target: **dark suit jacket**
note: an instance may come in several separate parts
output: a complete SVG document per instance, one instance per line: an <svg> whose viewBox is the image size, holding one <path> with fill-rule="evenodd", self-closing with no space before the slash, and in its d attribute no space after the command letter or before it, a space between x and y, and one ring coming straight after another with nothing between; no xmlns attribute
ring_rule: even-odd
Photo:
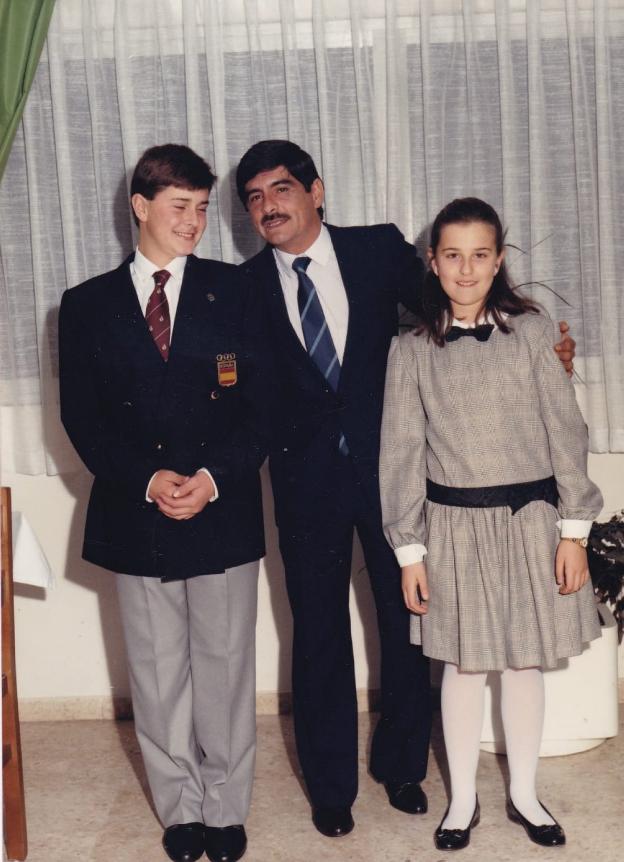
<svg viewBox="0 0 624 862"><path fill-rule="evenodd" d="M378 225L370 227L328 227L348 298L349 318L347 337L338 391L333 391L309 357L290 324L272 248L268 246L241 266L261 291L267 307L273 347L277 354L276 387L270 466L278 523L297 532L327 517L327 498L332 492L332 477L340 433L345 434L354 467L371 504L380 512L378 478L379 443L386 364L391 338L397 333L399 301L412 310L417 310L424 268L414 246L407 243L395 225Z"/></svg>
<svg viewBox="0 0 624 862"><path fill-rule="evenodd" d="M258 471L266 453L267 400L264 359L266 331L255 295L236 266L188 257L174 325L169 362L162 361L147 328L129 272L130 257L117 269L90 280L62 295L59 324L61 419L77 451L95 477L88 509L83 558L117 572L174 579L212 573L262 557L264 550L261 499ZM167 519L145 497L151 475L163 467L189 476L203 466L212 472L220 498L188 521ZM217 356L235 353L238 381L228 388L219 384Z"/></svg>

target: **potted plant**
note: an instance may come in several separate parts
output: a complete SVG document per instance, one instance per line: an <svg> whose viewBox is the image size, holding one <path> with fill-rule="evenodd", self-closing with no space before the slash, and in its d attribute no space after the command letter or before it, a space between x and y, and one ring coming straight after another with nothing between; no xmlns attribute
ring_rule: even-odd
<svg viewBox="0 0 624 862"><path fill-rule="evenodd" d="M588 549L588 561L594 590L601 603L608 603L612 608L618 631L618 641L621 643L624 632L624 509L605 522L594 522L589 539Z"/></svg>

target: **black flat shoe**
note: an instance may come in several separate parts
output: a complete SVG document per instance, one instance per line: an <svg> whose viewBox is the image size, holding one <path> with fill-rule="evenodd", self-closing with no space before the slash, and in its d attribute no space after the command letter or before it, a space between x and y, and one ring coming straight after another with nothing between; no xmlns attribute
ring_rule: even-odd
<svg viewBox="0 0 624 862"><path fill-rule="evenodd" d="M480 820L480 808L477 796L474 812L470 822L466 829L443 829L442 825L448 813L448 807L443 818L434 835L434 839L435 845L438 850L459 850L469 845L471 829L477 826Z"/></svg>
<svg viewBox="0 0 624 862"><path fill-rule="evenodd" d="M354 822L351 813L350 807L326 807L313 809L312 820L317 830L327 837L341 837L351 832L354 827Z"/></svg>
<svg viewBox="0 0 624 862"><path fill-rule="evenodd" d="M205 851L211 862L235 862L244 855L247 845L246 833L243 825L232 825L225 827L205 827Z"/></svg>
<svg viewBox="0 0 624 862"><path fill-rule="evenodd" d="M531 840L535 843L542 846L549 847L565 845L566 841L564 830L557 822L550 824L535 825L525 818L517 809L511 800L508 798L506 808L508 817L512 821L518 823L523 826ZM547 814L552 817L546 808L542 805Z"/></svg>
<svg viewBox="0 0 624 862"><path fill-rule="evenodd" d="M411 814L423 814L427 812L428 806L427 796L418 782L412 781L385 781L385 787L389 801L392 806L403 812Z"/></svg>
<svg viewBox="0 0 624 862"><path fill-rule="evenodd" d="M203 856L205 848L204 833L205 828L203 823L196 822L181 824L176 824L166 828L163 837L163 846L169 858L175 862L195 862Z"/></svg>

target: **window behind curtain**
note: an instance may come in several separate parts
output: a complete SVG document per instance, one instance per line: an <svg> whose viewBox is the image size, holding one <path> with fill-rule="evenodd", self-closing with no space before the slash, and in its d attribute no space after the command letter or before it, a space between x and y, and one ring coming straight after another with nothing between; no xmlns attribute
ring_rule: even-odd
<svg viewBox="0 0 624 862"><path fill-rule="evenodd" d="M229 2L194 0L103 4L58 0L41 63L0 190L0 442L5 467L27 473L56 472L76 465L58 421L56 325L62 290L118 265L135 241L128 203L128 181L134 164L145 147L169 141L188 143L209 161L219 176L199 254L239 262L260 248L234 190L233 173L240 156L256 139L288 136L311 152L326 183L326 219L338 225L392 221L424 251L429 220L452 197L474 194L489 200L507 224L511 273L556 319L568 319L577 342L579 389L594 451L624 451L624 300L617 275L624 270L620 213L624 211L624 2L526 4L493 2L474 11L472 3L330 2Z"/></svg>

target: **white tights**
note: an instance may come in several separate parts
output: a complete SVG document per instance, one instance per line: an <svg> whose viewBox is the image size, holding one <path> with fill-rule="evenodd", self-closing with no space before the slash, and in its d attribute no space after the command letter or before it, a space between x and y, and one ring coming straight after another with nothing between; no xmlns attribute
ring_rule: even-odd
<svg viewBox="0 0 624 862"><path fill-rule="evenodd" d="M453 664L445 663L441 693L442 721L451 782L451 804L441 827L451 829L464 829L468 826L475 808L476 794L476 778L484 705L484 691L487 674L462 672ZM501 673L501 706L510 775L510 796L515 806L525 818L537 825L554 823L537 799L535 785L538 756L542 733L544 710L544 689L542 671L538 668L508 669Z"/></svg>

